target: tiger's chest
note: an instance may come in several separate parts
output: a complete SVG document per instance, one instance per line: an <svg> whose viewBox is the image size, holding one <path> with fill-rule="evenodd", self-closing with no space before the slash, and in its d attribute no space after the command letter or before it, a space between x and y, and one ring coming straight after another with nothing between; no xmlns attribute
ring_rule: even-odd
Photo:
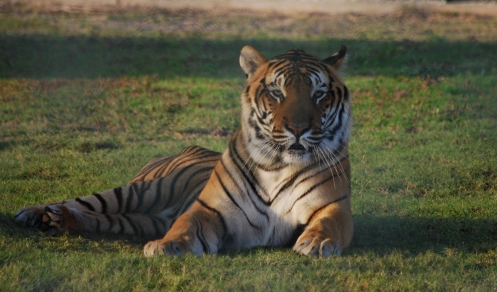
<svg viewBox="0 0 497 292"><path fill-rule="evenodd" d="M253 194L259 199L264 201L246 213L252 215L252 220L259 228L246 229L240 236L240 242L245 242L252 246L274 246L291 245L300 231L301 227L305 222L309 215L318 205L322 204L321 192L314 188L312 174L306 174L295 169L286 169L283 171L274 172L266 171L260 171L257 176L258 180L258 194Z"/></svg>

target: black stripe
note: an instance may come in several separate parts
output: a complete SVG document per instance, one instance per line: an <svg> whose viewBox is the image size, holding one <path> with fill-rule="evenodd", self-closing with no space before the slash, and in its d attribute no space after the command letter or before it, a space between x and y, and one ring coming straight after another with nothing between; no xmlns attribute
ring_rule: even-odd
<svg viewBox="0 0 497 292"><path fill-rule="evenodd" d="M330 205L337 203L346 199L347 199L348 196L346 195L343 196L333 201L328 203L314 211L309 217L307 221L304 225L305 226L306 226L311 222L313 217L319 212Z"/></svg>
<svg viewBox="0 0 497 292"><path fill-rule="evenodd" d="M290 213L293 208L297 202L309 194L315 189L325 183L335 178L335 177L344 175L344 172L340 172L335 175L333 175L316 184L315 184L305 192L298 198L294 201L291 207L286 213L286 214Z"/></svg>
<svg viewBox="0 0 497 292"><path fill-rule="evenodd" d="M157 176L158 169L162 167L167 167L167 166L174 157L174 156L170 157L165 157L159 158L151 162L142 169L135 177L132 181L145 181L145 177L149 175L154 172L155 172L151 179L152 179L156 176Z"/></svg>
<svg viewBox="0 0 497 292"><path fill-rule="evenodd" d="M336 87L337 93L339 99L342 99L343 97L342 93L343 93L340 87Z"/></svg>
<svg viewBox="0 0 497 292"><path fill-rule="evenodd" d="M219 153L212 151L199 147L191 147L191 150L195 150L194 154L181 155L177 157L169 164L171 171L180 168L180 166L186 164L190 163L191 164L187 166L190 166L202 162L197 160L202 160L206 158L207 157L217 156L220 154ZM195 161L192 163L190 162Z"/></svg>
<svg viewBox="0 0 497 292"><path fill-rule="evenodd" d="M334 121L335 117L340 113L340 109L343 108L343 103L338 103L338 105L334 105L335 101L332 101L334 110L330 116L328 120L329 121ZM330 111L332 110L331 108Z"/></svg>
<svg viewBox="0 0 497 292"><path fill-rule="evenodd" d="M141 234L139 229L137 225L135 225L133 221L130 217L125 214L120 215L126 220L133 230L133 235L139 235ZM143 233L143 230L142 231Z"/></svg>
<svg viewBox="0 0 497 292"><path fill-rule="evenodd" d="M163 208L169 207L174 198L176 193L175 190L178 184L178 180L180 180L183 176L183 174L193 167L195 167L195 165L188 165L180 170L172 177L170 182L169 185L169 191L166 195L168 196L167 200L163 206L165 206Z"/></svg>
<svg viewBox="0 0 497 292"><path fill-rule="evenodd" d="M267 116L267 111L265 111L262 113L262 116L260 116L261 112L260 114L259 111L256 111L256 120L258 121L258 125L263 126L267 126L267 125L264 121L264 120Z"/></svg>
<svg viewBox="0 0 497 292"><path fill-rule="evenodd" d="M174 159L169 160L171 161L165 161L164 164L161 165L156 168L150 170L150 173L154 172L152 179L155 179L159 177L165 176L171 172L171 171L170 167L169 167L174 160Z"/></svg>
<svg viewBox="0 0 497 292"><path fill-rule="evenodd" d="M260 195L255 184L257 184L257 182L250 171L244 168L245 163L243 160L241 166L239 161L242 160L241 159L234 143L230 143L229 148L230 153L230 157L231 157L234 165L238 168L239 172L244 178L246 183L249 185L253 192L261 202L268 206L270 205L270 202L264 200ZM265 190L261 187L259 185L259 187L263 193L267 196L267 194L265 194Z"/></svg>
<svg viewBox="0 0 497 292"><path fill-rule="evenodd" d="M118 233L123 234L121 233L126 233L124 232L125 230L124 225L120 217L119 216L115 216L116 220L117 219L119 226L120 229L119 229Z"/></svg>
<svg viewBox="0 0 497 292"><path fill-rule="evenodd" d="M199 195L205 186L202 186L202 188L200 188L196 191L194 193L195 188L191 191L189 193L189 200L185 203L181 205L175 210L171 216L168 217L172 219L173 220L175 220L188 209L190 208L194 201L196 201ZM184 199L183 202L185 202Z"/></svg>
<svg viewBox="0 0 497 292"><path fill-rule="evenodd" d="M177 154L178 158L180 156L186 155L189 155L190 153L191 152L197 148L197 146L188 146L184 147L180 152L178 156Z"/></svg>
<svg viewBox="0 0 497 292"><path fill-rule="evenodd" d="M211 151L206 151L204 152L209 155L202 157L193 157L190 159L181 163L182 164L188 162L192 160L202 159L202 161L198 161L182 168L179 171L172 179L172 181L170 184L170 194L173 193L179 179L181 179L182 175L190 169L201 163L218 161L219 159L219 153L218 153ZM168 201L166 204L166 206L170 204L172 197L169 197ZM210 159L213 156L217 156L212 159Z"/></svg>
<svg viewBox="0 0 497 292"><path fill-rule="evenodd" d="M96 227L96 231L99 232L101 231L101 226L99 218L95 217L96 222L97 226Z"/></svg>
<svg viewBox="0 0 497 292"><path fill-rule="evenodd" d="M259 200L261 202L268 206L270 205L270 202L265 201L260 195L258 191L256 186L257 182L250 171L245 169L244 166L240 165L240 162L235 159L231 160L236 167L237 167L238 171L243 177L245 182L249 185L252 190L252 192Z"/></svg>
<svg viewBox="0 0 497 292"><path fill-rule="evenodd" d="M271 63L269 67L278 67L282 65L288 61L286 60L279 60L273 63Z"/></svg>
<svg viewBox="0 0 497 292"><path fill-rule="evenodd" d="M140 207L143 203L143 193L147 190L142 187L143 188L138 188L138 184L132 184L130 187L130 191L132 191L136 194L138 201L131 212L136 212ZM144 186L145 183L143 182L142 181L141 186Z"/></svg>
<svg viewBox="0 0 497 292"><path fill-rule="evenodd" d="M94 196L98 199L101 204L101 212L99 212L103 214L107 213L107 204L106 202L100 194L96 193L92 195Z"/></svg>
<svg viewBox="0 0 497 292"><path fill-rule="evenodd" d="M343 156L338 162L333 165L329 167L325 167L319 171L304 178L295 185L295 187L309 179L314 177L315 176L332 169L337 167L343 161L349 158L347 157L349 156Z"/></svg>
<svg viewBox="0 0 497 292"><path fill-rule="evenodd" d="M295 173L289 178L286 182L278 191L278 192L273 198L270 202L272 204L276 199L282 192L293 184L299 176L315 168L317 163L313 163L315 164L311 164Z"/></svg>
<svg viewBox="0 0 497 292"><path fill-rule="evenodd" d="M116 198L117 199L118 207L117 213L121 212L122 204L122 199L123 201L122 194L122 187L118 187L113 190Z"/></svg>
<svg viewBox="0 0 497 292"><path fill-rule="evenodd" d="M336 99L336 95L334 90L332 89L328 92L331 98L331 103L334 103ZM328 85L331 87L329 88L332 88L332 84Z"/></svg>
<svg viewBox="0 0 497 292"><path fill-rule="evenodd" d="M108 233L109 231L110 233L112 229L115 224L115 222L112 216L108 215L109 214L104 214L106 218L109 223Z"/></svg>
<svg viewBox="0 0 497 292"><path fill-rule="evenodd" d="M141 210L145 196L148 196L147 191L151 189L152 185L158 181L156 180L151 180L149 181L141 182L140 185L141 189L140 187L139 189L137 184L133 184L132 188L135 190L136 195L138 199L138 200L137 204L133 210L136 212L142 213ZM136 186L136 191L135 189Z"/></svg>
<svg viewBox="0 0 497 292"><path fill-rule="evenodd" d="M323 84L323 81L319 75L321 75L318 73L322 73L321 68L319 68L319 69L312 66L305 66L306 69L310 79L311 75L317 79L318 79L318 85L321 84Z"/></svg>
<svg viewBox="0 0 497 292"><path fill-rule="evenodd" d="M348 100L350 95L347 87L345 85L344 87L344 100Z"/></svg>
<svg viewBox="0 0 497 292"><path fill-rule="evenodd" d="M250 162L252 161L244 162L236 149L236 147L235 143L230 143L229 148L229 155L233 164L237 167L238 171L238 173L242 175L244 179L244 180L250 187L254 193L257 193L257 189L255 185L251 183L253 181L253 177L249 177L252 173L251 174L250 170L246 170L244 166L252 163ZM221 160L225 169L228 169L224 166L224 162L222 158ZM263 201L261 197L260 199Z"/></svg>
<svg viewBox="0 0 497 292"><path fill-rule="evenodd" d="M204 174L202 173L207 172L210 174L212 173L213 167L209 167L204 167L200 168L191 174L186 180L188 182L193 181L194 178L198 176L202 176L199 174ZM186 192L187 188L191 186L191 184L185 183L183 186L182 190L179 192L182 193L182 194ZM208 177L205 179L205 183L207 183ZM199 181L197 184L201 184Z"/></svg>
<svg viewBox="0 0 497 292"><path fill-rule="evenodd" d="M145 211L146 214L150 214L151 212L157 205L160 201L162 197L162 182L165 178L164 177L155 181L158 185L157 189L155 193L155 197L153 202L152 203Z"/></svg>
<svg viewBox="0 0 497 292"><path fill-rule="evenodd" d="M143 179L155 169L161 165L165 164L170 157L163 157L151 162L147 165L136 175L134 180L139 177L141 177L140 180L143 181Z"/></svg>
<svg viewBox="0 0 497 292"><path fill-rule="evenodd" d="M335 82L335 78L331 75L331 73L326 66L326 71L330 74L328 76L330 80L330 83L334 83Z"/></svg>
<svg viewBox="0 0 497 292"><path fill-rule="evenodd" d="M225 219L223 217L219 211L207 205L203 200L199 199L197 199L197 202L199 202L201 206L216 214L220 221L223 229L223 235L221 238L224 243L224 239L228 236L227 230L228 231Z"/></svg>
<svg viewBox="0 0 497 292"><path fill-rule="evenodd" d="M124 213L130 213L132 200L133 198L134 193L132 192L131 191L131 186L128 186L128 192L126 200L125 210Z"/></svg>
<svg viewBox="0 0 497 292"><path fill-rule="evenodd" d="M94 207L89 203L79 198L76 198L75 201L82 205L90 211L95 211Z"/></svg>
<svg viewBox="0 0 497 292"><path fill-rule="evenodd" d="M252 227L256 229L261 230L261 227L254 225L250 220L245 212L240 206L234 199L233 197L222 181L217 171L214 171L214 173L217 177L220 184L224 192L238 209L242 212L247 221Z"/></svg>
<svg viewBox="0 0 497 292"><path fill-rule="evenodd" d="M159 221L163 224L162 220L159 219L153 216L151 216L150 219L152 220L152 224L154 228L156 236L157 235L163 235L165 234L161 234L162 229L160 229L159 225L158 227L157 221Z"/></svg>
<svg viewBox="0 0 497 292"><path fill-rule="evenodd" d="M207 253L210 252L209 246L208 245L205 239L205 237L201 229L202 225L199 223L198 219L196 220L197 230L196 234L202 246L203 252L203 253Z"/></svg>
<svg viewBox="0 0 497 292"><path fill-rule="evenodd" d="M331 72L328 67L328 66L322 64L318 64L321 69L325 71L332 82L334 82L334 80L332 76L331 77Z"/></svg>
<svg viewBox="0 0 497 292"><path fill-rule="evenodd" d="M181 164L181 160L185 154L180 154L182 155L177 155L171 158L174 158L167 162L169 163L163 165L156 170L156 173L160 172L160 176L164 176L171 173L173 170L177 168L178 167L176 166ZM157 175L155 175L154 178L157 178ZM178 162L179 160L179 164Z"/></svg>
<svg viewBox="0 0 497 292"><path fill-rule="evenodd" d="M335 121L335 117L338 115L337 121L335 126L330 130L326 132L326 137L334 136L337 132L338 130L342 128L343 123L342 119L345 108L342 103L341 105L340 103L340 107L329 120L331 121Z"/></svg>
<svg viewBox="0 0 497 292"><path fill-rule="evenodd" d="M170 170L169 172L171 172L181 167L181 165L191 163L189 162L194 161L198 159L202 154L203 153L201 153L204 148L194 146L192 147L187 147L182 150L184 151L181 151L180 155L178 155L170 162L168 166Z"/></svg>
<svg viewBox="0 0 497 292"><path fill-rule="evenodd" d="M249 192L244 192L240 186L239 187L238 183L231 172L228 169L223 160L221 160L221 165L224 169L226 173L229 177L233 184L236 188L236 190L240 196L244 194ZM217 176L217 173L215 169L214 172ZM233 160L232 162L234 163Z"/></svg>

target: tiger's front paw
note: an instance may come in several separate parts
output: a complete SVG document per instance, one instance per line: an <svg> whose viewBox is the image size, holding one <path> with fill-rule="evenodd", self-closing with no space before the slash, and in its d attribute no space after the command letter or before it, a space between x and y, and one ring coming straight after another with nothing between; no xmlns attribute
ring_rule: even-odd
<svg viewBox="0 0 497 292"><path fill-rule="evenodd" d="M16 222L24 224L29 227L33 227L39 229L48 235L57 235L69 231L69 220L73 217L68 208L62 205L52 205L50 206L41 206L29 207L19 210L14 216Z"/></svg>
<svg viewBox="0 0 497 292"><path fill-rule="evenodd" d="M193 243L186 237L174 240L168 240L162 239L148 242L144 248L144 253L146 257L148 257L165 254L172 257L175 256L182 256L189 252L195 252L193 248ZM200 256L201 254L196 253Z"/></svg>
<svg viewBox="0 0 497 292"><path fill-rule="evenodd" d="M304 233L298 239L296 243L293 248L294 251L299 254L309 256L316 256L327 257L331 255L340 255L342 250L339 244L335 242L330 238L326 238L320 234Z"/></svg>

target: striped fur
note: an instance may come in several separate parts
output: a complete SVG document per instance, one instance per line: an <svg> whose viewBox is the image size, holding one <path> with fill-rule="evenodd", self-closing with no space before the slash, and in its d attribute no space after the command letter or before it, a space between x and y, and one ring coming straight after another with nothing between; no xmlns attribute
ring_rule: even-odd
<svg viewBox="0 0 497 292"><path fill-rule="evenodd" d="M293 50L269 60L252 47L246 46L241 51L240 64L247 76L247 85L241 97L242 111L241 127L234 134L226 150L221 154L199 147L188 147L176 156L157 159L146 165L127 185L82 198L57 203L28 207L17 212L15 216L17 221L39 228L49 234L80 230L130 234L144 236L166 236L162 239L151 241L143 248L146 257L158 254L181 255L190 252L198 254L213 253L226 248L248 248L256 246L291 246L299 254L321 256L338 254L351 243L353 228L350 207L350 169L347 146L352 125L349 92L336 73L343 61L346 50L344 46L334 55L322 61L300 50Z"/></svg>

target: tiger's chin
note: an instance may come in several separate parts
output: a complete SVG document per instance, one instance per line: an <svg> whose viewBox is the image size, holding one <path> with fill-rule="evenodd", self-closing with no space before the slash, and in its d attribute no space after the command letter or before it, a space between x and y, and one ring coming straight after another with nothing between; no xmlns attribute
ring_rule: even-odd
<svg viewBox="0 0 497 292"><path fill-rule="evenodd" d="M313 159L313 153L310 151L304 148L300 149L294 149L290 148L286 150L283 153L282 157L284 162L290 165L295 165L306 164L310 163Z"/></svg>

